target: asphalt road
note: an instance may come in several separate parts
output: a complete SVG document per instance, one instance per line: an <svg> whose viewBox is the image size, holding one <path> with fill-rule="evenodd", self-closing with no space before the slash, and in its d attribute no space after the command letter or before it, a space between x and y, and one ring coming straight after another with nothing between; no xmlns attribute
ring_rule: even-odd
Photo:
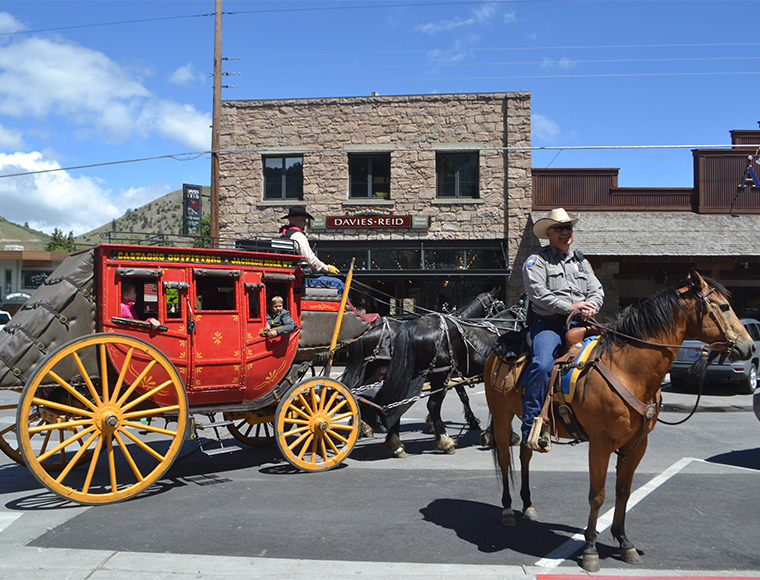
<svg viewBox="0 0 760 580"><path fill-rule="evenodd" d="M500 486L489 450L480 447L477 433L464 431L460 403L452 393L443 407L450 433L458 439L457 454L443 455L436 451L432 437L421 432L425 409L419 402L405 415L402 436L410 456L405 459L389 459L381 435L359 442L344 466L326 473L297 473L281 458L276 446L208 457L190 440L169 472L157 485L133 500L109 506L83 507L64 502L40 486L26 469L0 457L0 578L228 578L306 576L312 578L409 576L423 578L514 578L551 573L581 573L579 553L588 514L586 446L555 446L549 455L533 457L531 485L540 522L519 521L514 529L501 526ZM598 526L602 573L624 575L690 574L760 576L760 501L760 423L751 411L751 396L717 392L704 397L698 413L681 426L657 425L634 481L634 495L627 519L627 532L645 561L639 568L621 562L604 514ZM682 419L694 404L695 396L666 391L663 420ZM481 384L469 390L475 413L485 421L488 416ZM606 511L613 509L614 460L608 473Z"/></svg>

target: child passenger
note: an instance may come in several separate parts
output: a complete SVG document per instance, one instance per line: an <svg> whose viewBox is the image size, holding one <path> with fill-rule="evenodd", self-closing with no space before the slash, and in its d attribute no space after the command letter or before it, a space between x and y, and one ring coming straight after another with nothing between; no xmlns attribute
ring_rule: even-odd
<svg viewBox="0 0 760 580"><path fill-rule="evenodd" d="M120 317L128 319L138 319L135 305L137 298L137 291L135 282L130 280L124 280L122 283L122 291L120 309ZM155 329L160 326L160 322L154 318L150 318L146 321L149 322L152 328Z"/></svg>
<svg viewBox="0 0 760 580"><path fill-rule="evenodd" d="M271 313L267 315L267 322L262 335L271 338L291 333L295 328L295 324L288 310L283 308L284 304L283 298L279 296L275 296L270 299Z"/></svg>

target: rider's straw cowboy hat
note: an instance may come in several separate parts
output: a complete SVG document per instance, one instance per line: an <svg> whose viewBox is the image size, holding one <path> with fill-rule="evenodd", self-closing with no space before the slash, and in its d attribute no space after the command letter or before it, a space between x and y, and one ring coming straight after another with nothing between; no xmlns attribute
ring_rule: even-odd
<svg viewBox="0 0 760 580"><path fill-rule="evenodd" d="M541 239L548 239L547 230L556 224L561 223L569 223L574 226L577 223L578 219L572 219L563 208L555 208L549 213L547 217L539 220L534 224L532 230L535 236Z"/></svg>

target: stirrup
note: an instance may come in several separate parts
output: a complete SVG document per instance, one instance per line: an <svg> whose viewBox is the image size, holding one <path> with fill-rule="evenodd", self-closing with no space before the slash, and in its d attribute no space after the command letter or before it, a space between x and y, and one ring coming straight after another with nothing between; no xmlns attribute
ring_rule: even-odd
<svg viewBox="0 0 760 580"><path fill-rule="evenodd" d="M531 450L543 453L549 452L551 448L551 441L548 428L544 423L544 420L540 417L535 417L534 422L529 433L526 444Z"/></svg>

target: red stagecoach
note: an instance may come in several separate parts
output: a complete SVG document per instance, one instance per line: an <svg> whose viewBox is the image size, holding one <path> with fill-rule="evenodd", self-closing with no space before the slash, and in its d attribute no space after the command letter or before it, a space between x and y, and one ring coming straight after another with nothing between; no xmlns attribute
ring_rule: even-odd
<svg viewBox="0 0 760 580"><path fill-rule="evenodd" d="M5 392L2 409L17 411L13 425L0 425L0 447L12 458L27 465L39 481L57 495L85 504L109 503L130 498L161 478L176 458L184 440L201 428L226 426L236 439L251 446L276 442L287 460L297 468L314 472L335 467L347 457L359 436L360 410L350 390L336 380L323 377L303 378L315 361L295 364L305 309L311 306L313 335L324 334L322 312L331 312L331 321L348 319L349 332L361 333L371 322L354 311L342 316L348 290L325 289L306 295L300 256L260 243L250 250L172 248L107 244L69 256L31 297L0 334L0 388ZM281 296L297 327L294 332L271 339L260 335L266 323L266 306L273 295ZM123 318L120 311L123 285L135 286L135 318ZM21 398L9 404L6 391L18 391ZM312 343L299 352L316 348Z"/></svg>

